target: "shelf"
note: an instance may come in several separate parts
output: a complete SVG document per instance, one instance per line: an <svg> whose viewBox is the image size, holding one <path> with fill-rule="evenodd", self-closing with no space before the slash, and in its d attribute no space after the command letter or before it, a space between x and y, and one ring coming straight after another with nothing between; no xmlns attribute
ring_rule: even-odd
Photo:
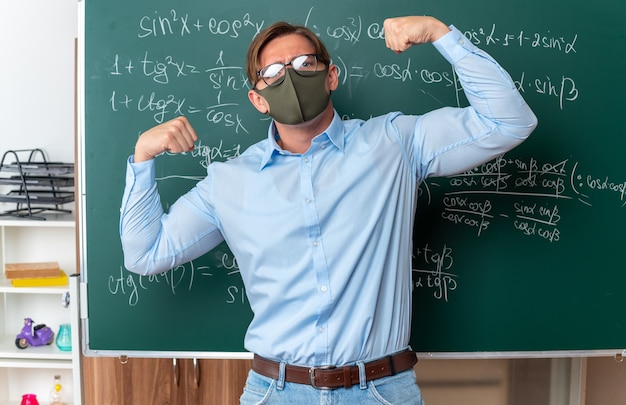
<svg viewBox="0 0 626 405"><path fill-rule="evenodd" d="M35 368L40 369L55 369L72 370L74 364L69 360L38 359L22 359L4 358L0 357L0 368L23 369L31 369Z"/></svg>
<svg viewBox="0 0 626 405"><path fill-rule="evenodd" d="M77 272L77 266L75 249L76 231L76 224L74 214L45 214L47 220L35 221L27 218L7 217L0 217L0 292L19 293L53 294L67 290L69 286L13 287L10 281L5 276L5 264L16 263L57 262L62 270L69 276Z"/></svg>
<svg viewBox="0 0 626 405"><path fill-rule="evenodd" d="M3 273L0 273L0 293L21 294L57 294L61 295L65 293L69 290L69 284L65 286L37 287L14 287L11 283L11 281L5 278Z"/></svg>
<svg viewBox="0 0 626 405"><path fill-rule="evenodd" d="M39 215L42 217L46 217L46 221L33 221L25 217L0 217L0 227L4 226L9 227L75 227L75 216L71 213L47 213Z"/></svg>
<svg viewBox="0 0 626 405"><path fill-rule="evenodd" d="M6 334L0 336L0 366L7 367L17 367L17 364L23 364L21 367L29 368L33 366L28 363L39 363L48 365L50 369L66 365L70 368L72 367L72 351L67 352L59 350L54 342L49 345L33 347L29 347L25 349L18 349L15 344L17 332L13 335ZM12 364L9 366L4 364Z"/></svg>
<svg viewBox="0 0 626 405"><path fill-rule="evenodd" d="M20 405L21 400L20 402L19 400L17 401L10 401L6 403L0 403L2 405ZM49 402L43 401L38 399L39 404L42 405L49 405ZM73 405L73 403L71 402L67 402L66 400L66 405Z"/></svg>

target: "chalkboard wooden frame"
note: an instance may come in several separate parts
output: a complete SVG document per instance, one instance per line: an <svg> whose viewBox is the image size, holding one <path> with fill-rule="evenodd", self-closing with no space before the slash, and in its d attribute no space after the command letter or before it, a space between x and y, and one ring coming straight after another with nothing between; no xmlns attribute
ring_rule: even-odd
<svg viewBox="0 0 626 405"><path fill-rule="evenodd" d="M536 0L504 6L494 0L468 4L459 0L412 2L345 1L275 2L270 12L245 3L222 6L161 0L148 3L88 0L84 2L81 96L81 268L85 355L115 355L249 358L241 339L250 315L235 263L226 246L220 246L202 259L158 277L142 278L124 271L116 228L126 161L138 134L150 126L184 112L201 135L200 154L158 157L157 174L166 206L202 177L203 165L238 155L243 148L264 136L267 122L246 104L242 68L246 45L259 27L280 18L309 25L322 36L341 72L340 89L333 95L338 111L346 118L361 118L397 109L416 114L443 106L465 105L450 67L429 45L398 56L388 54L380 40L383 18L406 14L432 14L460 28L472 42L489 52L507 69L539 118L539 127L526 143L503 157L460 176L428 180L420 189L415 236L413 349L432 357L546 357L624 354L626 325L617 311L626 304L625 277L620 251L626 245L625 176L621 160L626 141L619 120L626 104L614 85L614 67L626 61L620 22L626 20L626 10L615 0L600 0L592 4L576 0L563 9L557 1ZM219 308L218 313L195 320L199 308ZM199 287L203 278L212 278L218 287Z"/></svg>

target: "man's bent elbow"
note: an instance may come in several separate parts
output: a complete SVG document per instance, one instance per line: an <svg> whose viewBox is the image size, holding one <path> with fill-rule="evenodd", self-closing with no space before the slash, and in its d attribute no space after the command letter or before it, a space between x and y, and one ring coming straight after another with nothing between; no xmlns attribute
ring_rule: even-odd
<svg viewBox="0 0 626 405"><path fill-rule="evenodd" d="M538 124L538 120L536 116L530 108L525 104L525 111L521 114L519 114L517 118L505 126L508 133L512 136L518 139L520 143L527 139L536 128Z"/></svg>
<svg viewBox="0 0 626 405"><path fill-rule="evenodd" d="M144 276L160 273L168 270L172 267L164 268L160 268L164 266L157 265L157 263L150 259L147 254L141 255L138 254L136 255L131 254L124 251L124 266L126 270L133 273Z"/></svg>

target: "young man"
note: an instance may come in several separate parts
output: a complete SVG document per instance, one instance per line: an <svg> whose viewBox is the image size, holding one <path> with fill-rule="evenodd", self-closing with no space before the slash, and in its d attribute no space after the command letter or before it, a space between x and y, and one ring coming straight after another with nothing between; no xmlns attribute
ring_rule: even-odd
<svg viewBox="0 0 626 405"><path fill-rule="evenodd" d="M385 20L386 46L398 53L421 43L432 43L454 67L472 106L465 108L442 108L417 117L393 113L371 119L342 121L333 108L330 93L338 87L338 72L319 37L305 28L277 22L256 36L248 50L247 73L253 87L248 96L255 109L272 117L268 138L254 145L236 159L210 165L206 177L163 214L154 178L154 157L165 151L175 152L191 151L198 136L183 116L150 129L140 137L128 165L120 228L127 269L143 274L161 272L202 255L225 239L236 257L254 315L245 337L245 348L256 355L241 400L242 404L322 403L320 398L342 404L422 404L412 367L417 360L409 348L411 313L411 243L416 190L425 177L451 175L473 168L515 147L531 134L537 120L516 89L508 74L489 55L474 47L458 30L430 17L404 17Z"/></svg>

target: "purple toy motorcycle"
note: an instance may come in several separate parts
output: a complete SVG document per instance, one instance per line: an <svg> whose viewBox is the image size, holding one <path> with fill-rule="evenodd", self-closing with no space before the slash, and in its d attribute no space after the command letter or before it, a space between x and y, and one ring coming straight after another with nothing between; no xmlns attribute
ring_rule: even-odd
<svg viewBox="0 0 626 405"><path fill-rule="evenodd" d="M17 336L15 342L16 346L20 349L24 349L30 346L35 346L50 345L54 339L54 332L44 324L40 324L33 326L34 321L30 318L24 318L24 325L21 331Z"/></svg>

